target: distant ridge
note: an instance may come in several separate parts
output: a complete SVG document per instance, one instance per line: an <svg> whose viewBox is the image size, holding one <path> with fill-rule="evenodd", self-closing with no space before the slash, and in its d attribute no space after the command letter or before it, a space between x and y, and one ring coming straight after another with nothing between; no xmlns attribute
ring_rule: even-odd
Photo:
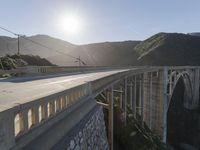
<svg viewBox="0 0 200 150"><path fill-rule="evenodd" d="M47 46L51 48L51 50L45 48L30 42L20 37L20 49L22 54L29 55L37 55L45 58L52 62L53 64L65 66L66 65L70 66L74 65L78 65L75 59L65 55L66 53L75 57L81 57L85 61L87 65L102 66L113 65L117 66L124 65L132 65L137 58L137 54L133 50L134 46L140 42L138 41L134 41L114 42L110 42L98 43L82 45L75 45L65 41L61 40L45 35L35 35L37 36L26 37L32 40ZM17 50L17 39L15 38L4 37L0 37L0 56L3 56L7 54L11 55L16 54ZM55 50L56 50L62 53L57 53Z"/></svg>
<svg viewBox="0 0 200 150"><path fill-rule="evenodd" d="M165 33L161 32L143 41L132 41L110 42L97 43L81 45L75 45L71 43L58 39L45 35L38 35L27 37L32 40L52 48L50 50L30 42L20 37L20 49L22 54L27 55L37 55L44 58L48 59L52 63L58 65L67 66L78 65L77 61L73 58L66 55L70 55L76 57L80 56L83 61L88 65L97 66L117 66L140 65L154 65L158 66L163 65L200 65L200 36L198 36L199 33L182 34L180 33ZM17 39L3 36L0 36L0 57L8 54L12 55L17 53ZM58 51L62 53L58 53Z"/></svg>
<svg viewBox="0 0 200 150"><path fill-rule="evenodd" d="M136 52L139 54L138 60L140 65L167 65L171 66L172 65L200 65L200 37L186 34L174 33L159 33L142 42L135 47Z"/></svg>
<svg viewBox="0 0 200 150"><path fill-rule="evenodd" d="M195 36L200 36L200 32L195 32L191 33L187 33L190 35Z"/></svg>

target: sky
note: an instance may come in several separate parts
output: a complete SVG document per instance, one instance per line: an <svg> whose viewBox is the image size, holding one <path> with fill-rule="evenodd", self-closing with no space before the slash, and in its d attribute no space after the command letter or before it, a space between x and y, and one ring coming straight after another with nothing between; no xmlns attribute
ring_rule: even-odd
<svg viewBox="0 0 200 150"><path fill-rule="evenodd" d="M143 40L159 32L177 32L181 33L200 32L200 0L1 0L0 9L0 26L6 28L19 34L30 36L38 34L44 34L61 39L76 44L83 44L110 41L139 40ZM73 29L75 25L69 26L65 25L64 27L60 25L69 15L74 16L78 25L78 29ZM0 31L0 35L15 37L13 35L1 30ZM70 33L72 29L78 31ZM67 29L62 29L66 26Z"/></svg>

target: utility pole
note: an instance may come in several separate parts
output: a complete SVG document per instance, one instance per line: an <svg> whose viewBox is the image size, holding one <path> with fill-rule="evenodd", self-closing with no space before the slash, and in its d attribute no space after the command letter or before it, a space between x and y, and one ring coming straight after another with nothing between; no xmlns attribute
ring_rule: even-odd
<svg viewBox="0 0 200 150"><path fill-rule="evenodd" d="M80 55L78 58L74 58L77 60L74 62L79 63L79 68L81 68L81 64L86 65L86 64L83 60L82 62Z"/></svg>
<svg viewBox="0 0 200 150"><path fill-rule="evenodd" d="M2 69L3 71L4 69L1 57L0 58L0 62Z"/></svg>
<svg viewBox="0 0 200 150"><path fill-rule="evenodd" d="M81 62L80 55L78 61L79 59L79 67L81 67Z"/></svg>
<svg viewBox="0 0 200 150"><path fill-rule="evenodd" d="M17 55L20 56L20 51L19 40L20 36L18 35L17 34L18 38L18 50Z"/></svg>

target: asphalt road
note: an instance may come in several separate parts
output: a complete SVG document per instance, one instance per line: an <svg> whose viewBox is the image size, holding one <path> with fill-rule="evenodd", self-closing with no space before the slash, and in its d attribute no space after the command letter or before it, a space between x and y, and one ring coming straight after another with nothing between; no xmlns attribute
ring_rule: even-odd
<svg viewBox="0 0 200 150"><path fill-rule="evenodd" d="M63 75L50 75L35 77L23 77L8 79L1 79L0 82L0 111L2 111L13 107L19 104L21 104L32 101L39 98L42 98L49 95L60 92L85 83L88 82L92 81L114 74L128 70L129 69L125 69L121 70L105 71L81 74L67 75L61 74Z"/></svg>

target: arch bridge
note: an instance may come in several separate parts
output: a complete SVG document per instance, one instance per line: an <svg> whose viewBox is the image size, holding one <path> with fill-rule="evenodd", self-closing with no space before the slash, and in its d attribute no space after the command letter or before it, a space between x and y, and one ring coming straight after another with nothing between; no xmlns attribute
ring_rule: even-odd
<svg viewBox="0 0 200 150"><path fill-rule="evenodd" d="M118 69L95 71L89 73L69 75L65 75L56 77L37 79L27 78L21 78L0 80L0 149L4 150L11 149L65 149L69 148L73 149L81 147L86 149L94 147L113 150L113 106L116 101L115 97L119 97L120 108L124 111L125 123L128 105L134 113L140 115L140 118L147 124L149 128L163 140L163 142L172 144L176 143L197 144L184 139L180 141L176 141L172 138L176 133L169 132L176 125L173 116L177 116L177 112L180 104L183 111L195 111L199 109L199 103L200 67L192 66L179 67L138 67ZM102 106L108 110L107 135L99 139L98 132L106 132L102 110ZM95 135L90 134L89 130L95 130ZM85 138L89 139L89 145ZM89 125L92 129L87 129ZM90 136L95 138L90 139ZM182 122L187 121L183 119ZM109 139L104 141L102 139Z"/></svg>

